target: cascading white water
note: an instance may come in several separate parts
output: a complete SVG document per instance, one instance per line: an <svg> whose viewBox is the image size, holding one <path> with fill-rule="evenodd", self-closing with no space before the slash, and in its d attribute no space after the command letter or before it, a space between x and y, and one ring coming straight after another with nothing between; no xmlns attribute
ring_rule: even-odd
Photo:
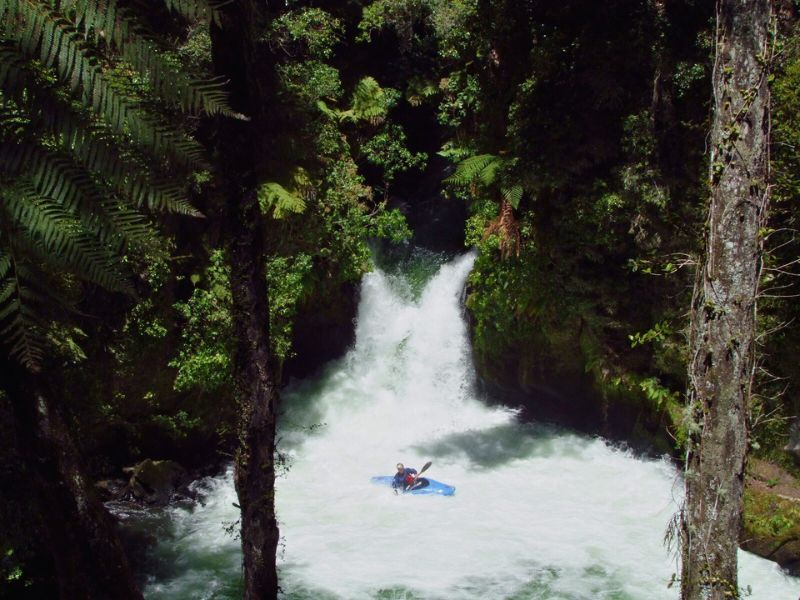
<svg viewBox="0 0 800 600"><path fill-rule="evenodd" d="M284 394L280 445L289 466L278 482L277 504L283 541L279 560L281 583L286 599L607 599L626 600L678 598L677 586L667 587L676 566L661 541L683 487L678 474L668 461L644 460L597 439L519 422L514 410L487 405L477 397L460 295L474 257L468 254L444 265L417 296L404 278L377 271L364 277L355 348L316 378L298 384ZM163 537L158 553L169 564L149 580L147 598L240 598L239 542L224 532L223 523L238 519L230 473L204 482L206 503L193 509L171 509L171 533ZM751 587L755 600L795 600L800 594L800 580L784 576L775 564L741 552L740 584ZM429 459L434 463L426 475L457 487L455 497L396 495L388 488L370 485L370 475L392 474L398 461L417 467Z"/></svg>

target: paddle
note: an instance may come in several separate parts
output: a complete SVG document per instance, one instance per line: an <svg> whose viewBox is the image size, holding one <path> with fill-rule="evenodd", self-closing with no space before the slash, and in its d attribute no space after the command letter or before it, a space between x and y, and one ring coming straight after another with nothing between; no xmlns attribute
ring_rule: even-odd
<svg viewBox="0 0 800 600"><path fill-rule="evenodd" d="M414 475L414 477L411 483L404 491L404 493L413 489L416 484L416 482L419 477L423 473L432 465L432 461L427 461L429 462L425 463L418 473Z"/></svg>

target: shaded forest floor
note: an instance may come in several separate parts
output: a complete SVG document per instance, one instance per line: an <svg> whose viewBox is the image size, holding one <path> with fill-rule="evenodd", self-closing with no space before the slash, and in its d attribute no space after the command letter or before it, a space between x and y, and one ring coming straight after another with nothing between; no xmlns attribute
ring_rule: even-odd
<svg viewBox="0 0 800 600"><path fill-rule="evenodd" d="M784 499L800 502L800 482L790 472L775 464L754 458L749 458L746 479L747 486L760 491L772 493Z"/></svg>

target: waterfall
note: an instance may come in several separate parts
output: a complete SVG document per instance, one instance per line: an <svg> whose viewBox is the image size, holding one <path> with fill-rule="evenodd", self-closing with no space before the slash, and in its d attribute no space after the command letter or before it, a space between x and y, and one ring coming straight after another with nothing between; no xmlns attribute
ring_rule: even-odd
<svg viewBox="0 0 800 600"><path fill-rule="evenodd" d="M284 466L278 479L277 508L282 537L279 559L281 584L286 599L506 599L623 600L678 599L678 585L667 587L677 566L661 541L683 491L680 475L668 460L643 459L599 439L519 420L515 409L489 405L477 391L460 295L475 256L466 254L442 265L422 287L402 274L376 270L364 277L354 348L316 377L292 385L284 392L279 445ZM230 472L196 483L205 501L197 506L170 509L145 592L148 598L237 598L241 596L239 542L224 529L238 518ZM783 575L775 564L743 552L740 556L740 585L751 587L753 600L795 600L800 594L800 580ZM370 476L393 474L397 461L417 468L430 459L434 464L425 475L457 487L454 497L400 495L370 483Z"/></svg>

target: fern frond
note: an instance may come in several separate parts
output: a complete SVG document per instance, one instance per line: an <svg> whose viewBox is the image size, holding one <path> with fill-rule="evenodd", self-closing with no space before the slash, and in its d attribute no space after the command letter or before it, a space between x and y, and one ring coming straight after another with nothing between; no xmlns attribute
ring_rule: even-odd
<svg viewBox="0 0 800 600"><path fill-rule="evenodd" d="M37 136L46 135L65 151L71 153L80 164L108 184L132 205L140 207L145 206L150 210L200 216L187 200L183 187L166 179L156 179L145 164L146 158L117 137L102 123L93 122L89 116L80 112L54 88L37 79L34 73L24 66L6 69L7 76L4 81L0 67L0 88L7 97L18 103L31 120L31 128L37 131ZM0 47L0 65L13 63L14 52ZM0 105L0 123L12 119L16 112ZM12 78L15 84L5 86Z"/></svg>
<svg viewBox="0 0 800 600"><path fill-rule="evenodd" d="M327 103L322 100L318 100L316 104L321 113L331 119L335 121L341 121L343 117L343 112L336 109L330 108Z"/></svg>
<svg viewBox="0 0 800 600"><path fill-rule="evenodd" d="M138 24L134 14L123 7L118 6L116 0L108 0L104 11L97 11L97 0L61 0L62 10L74 13L74 22L76 29L98 46L120 54L122 59L147 79L156 95L190 113L220 114L234 118L244 118L241 114L234 112L228 104L228 95L224 88L226 81L223 77L207 80L192 80L184 71L165 59L157 45L148 39L147 34ZM201 14L203 7L193 0L180 0L184 9L191 9L193 4L197 15Z"/></svg>
<svg viewBox="0 0 800 600"><path fill-rule="evenodd" d="M11 258L9 254L5 254L0 251L0 280L2 280L7 274L11 266Z"/></svg>
<svg viewBox="0 0 800 600"><path fill-rule="evenodd" d="M17 24L14 41L18 49L29 58L38 58L45 66L54 68L62 81L70 86L74 93L79 94L83 103L89 106L99 115L121 136L130 135L140 145L157 155L164 154L184 166L196 166L203 163L203 149L198 143L188 139L167 125L157 122L153 115L143 110L129 97L117 91L112 82L100 66L100 58L81 32L61 14L34 0L4 0L6 7L17 7L9 16L15 17Z"/></svg>
<svg viewBox="0 0 800 600"><path fill-rule="evenodd" d="M211 2L204 0L163 0L169 10L182 16L188 20L193 21L208 19L218 26L221 26L221 8L228 2L224 1Z"/></svg>
<svg viewBox="0 0 800 600"><path fill-rule="evenodd" d="M365 120L374 125L381 123L386 117L389 108L388 101L385 90L381 87L375 79L371 77L364 77L358 83L354 91L350 110L346 113L356 120Z"/></svg>
<svg viewBox="0 0 800 600"><path fill-rule="evenodd" d="M10 222L15 226L18 236L25 236L26 247L50 263L57 262L59 267L68 269L84 279L113 291L133 292L130 284L120 273L117 255L97 239L93 239L97 232L85 230L80 222L76 221L74 216L55 203L46 199L14 194L3 194L3 208ZM18 239L16 243L20 244L24 240Z"/></svg>
<svg viewBox="0 0 800 600"><path fill-rule="evenodd" d="M12 249L0 246L0 263L9 265L3 276L0 276L0 289L2 289L2 300L0 300L0 339L9 349L9 354L31 370L37 371L44 355L44 338L38 315L29 305L28 299L39 295L30 290L26 282L33 279L26 277L28 273L25 267L18 261L13 260Z"/></svg>
<svg viewBox="0 0 800 600"><path fill-rule="evenodd" d="M519 204L522 198L524 191L522 185L514 185L510 187L501 187L501 195L504 200L515 209L519 209Z"/></svg>
<svg viewBox="0 0 800 600"><path fill-rule="evenodd" d="M145 241L153 236L152 229L141 214L115 201L113 195L104 193L96 184L90 173L67 158L25 141L20 140L18 144L0 144L0 171L15 178L20 189L27 185L30 189L22 193L34 197L49 198L76 217L87 231L95 231L102 242L114 246L120 252L128 243Z"/></svg>
<svg viewBox="0 0 800 600"><path fill-rule="evenodd" d="M288 190L280 184L275 182L268 182L259 186L258 191L258 199L263 214L268 214L271 212L275 219L282 219L287 213L302 213L306 208L306 202L299 194Z"/></svg>
<svg viewBox="0 0 800 600"><path fill-rule="evenodd" d="M10 345L9 354L33 372L37 372L40 368L44 353L44 337L41 326L36 320L36 314L19 303L9 304L9 307L14 308L14 313L8 324L0 330L0 338L4 339L6 343Z"/></svg>
<svg viewBox="0 0 800 600"><path fill-rule="evenodd" d="M483 154L467 158L457 164L455 171L452 175L444 179L445 183L461 186L469 185L477 181L491 186L502 163L502 158L492 154Z"/></svg>

